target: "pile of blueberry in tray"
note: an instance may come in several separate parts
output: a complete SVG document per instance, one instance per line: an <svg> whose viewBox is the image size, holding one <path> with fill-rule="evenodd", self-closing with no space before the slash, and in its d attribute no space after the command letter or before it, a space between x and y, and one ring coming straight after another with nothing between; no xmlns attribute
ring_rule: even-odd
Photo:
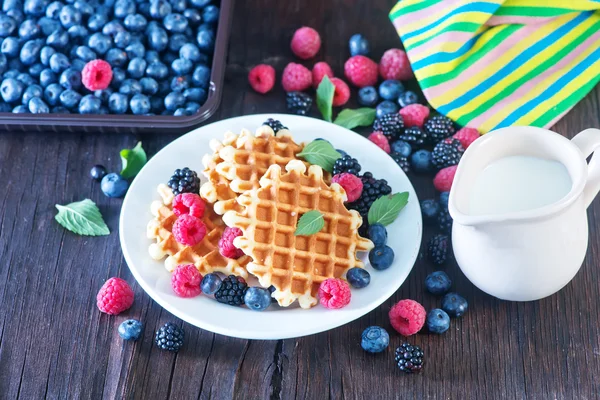
<svg viewBox="0 0 600 400"><path fill-rule="evenodd" d="M47 0L4 0L0 14L0 72L2 79L0 85L0 112L27 113L131 114L144 115L194 115L206 101L219 12L218 0L68 0L51 2ZM106 61L88 65L86 82L86 64L96 60Z"/></svg>

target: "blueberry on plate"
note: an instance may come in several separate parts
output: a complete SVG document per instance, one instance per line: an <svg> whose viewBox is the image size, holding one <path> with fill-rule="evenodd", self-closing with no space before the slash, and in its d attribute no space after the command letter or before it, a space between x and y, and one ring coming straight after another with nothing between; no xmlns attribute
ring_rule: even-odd
<svg viewBox="0 0 600 400"><path fill-rule="evenodd" d="M440 206L438 202L434 199L427 199L420 202L423 221L427 224L435 224L437 221L437 217L440 211Z"/></svg>
<svg viewBox="0 0 600 400"><path fill-rule="evenodd" d="M361 34L354 34L349 41L349 45L350 55L353 56L359 55L368 56L370 49L369 43L367 39Z"/></svg>
<svg viewBox="0 0 600 400"><path fill-rule="evenodd" d="M448 313L452 317L461 317L466 312L468 308L468 304L466 300L461 296L456 293L447 293L442 299L442 309Z"/></svg>
<svg viewBox="0 0 600 400"><path fill-rule="evenodd" d="M203 293L207 295L214 295L219 289L223 280L215 273L209 273L204 276L201 282L200 287Z"/></svg>
<svg viewBox="0 0 600 400"><path fill-rule="evenodd" d="M398 112L399 108L397 104L391 101L387 100L385 100L377 105L376 108L376 118L379 119L388 114L394 114Z"/></svg>
<svg viewBox="0 0 600 400"><path fill-rule="evenodd" d="M247 307L255 311L262 311L269 307L271 303L271 295L268 289L266 289L259 287L251 287L246 290L244 297L244 301Z"/></svg>
<svg viewBox="0 0 600 400"><path fill-rule="evenodd" d="M368 107L372 107L376 106L379 101L379 96L376 89L372 86L367 86L362 88L358 92L358 103L363 106Z"/></svg>
<svg viewBox="0 0 600 400"><path fill-rule="evenodd" d="M369 260L373 268L379 270L384 270L388 268L392 265L394 257L394 252L389 246L383 245L374 247L369 253Z"/></svg>
<svg viewBox="0 0 600 400"><path fill-rule="evenodd" d="M111 173L104 176L101 181L101 189L104 194L108 197L120 197L124 196L128 188L128 182L117 173Z"/></svg>
<svg viewBox="0 0 600 400"><path fill-rule="evenodd" d="M385 80L380 84L379 89L379 96L385 100L389 100L393 101L399 98L404 91L404 87L400 81L396 80Z"/></svg>
<svg viewBox="0 0 600 400"><path fill-rule="evenodd" d="M366 351L372 353L379 353L384 351L389 345L389 334L385 329L378 326L370 326L364 330L361 336L361 347Z"/></svg>
<svg viewBox="0 0 600 400"><path fill-rule="evenodd" d="M438 334L442 334L448 330L450 326L450 317L446 312L441 309L431 309L427 315L426 320L426 324L430 332Z"/></svg>
<svg viewBox="0 0 600 400"><path fill-rule="evenodd" d="M354 268L349 269L346 275L347 280L350 285L355 288L363 288L369 285L370 281L370 275L368 271L362 268L356 267L352 267Z"/></svg>
<svg viewBox="0 0 600 400"><path fill-rule="evenodd" d="M90 177L93 179L97 181L101 181L101 180L107 173L106 169L104 166L100 165L94 165L90 170Z"/></svg>
<svg viewBox="0 0 600 400"><path fill-rule="evenodd" d="M386 244L387 238L387 229L382 225L377 223L369 226L368 231L368 235L371 240L375 246L382 246Z"/></svg>
<svg viewBox="0 0 600 400"><path fill-rule="evenodd" d="M118 328L118 333L121 338L125 340L131 340L135 341L141 336L143 325L140 321L134 319L130 319L121 323Z"/></svg>
<svg viewBox="0 0 600 400"><path fill-rule="evenodd" d="M443 271L437 271L430 274L426 277L425 284L426 290L431 293L435 295L442 295L448 293L451 287L452 282L449 276Z"/></svg>

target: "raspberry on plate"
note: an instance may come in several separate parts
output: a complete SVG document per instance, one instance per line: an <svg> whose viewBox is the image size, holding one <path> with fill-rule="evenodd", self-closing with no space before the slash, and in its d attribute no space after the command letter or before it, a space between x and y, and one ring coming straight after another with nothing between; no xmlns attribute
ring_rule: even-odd
<svg viewBox="0 0 600 400"><path fill-rule="evenodd" d="M404 336L410 336L420 331L424 325L426 318L426 312L423 306L414 300L406 299L398 302L389 310L389 317L392 327L399 333Z"/></svg>
<svg viewBox="0 0 600 400"><path fill-rule="evenodd" d="M180 215L173 225L172 232L177 242L190 246L194 246L202 241L208 231L203 221L189 214Z"/></svg>
<svg viewBox="0 0 600 400"><path fill-rule="evenodd" d="M107 62L103 60L97 59L88 62L83 68L81 75L81 80L83 84L87 89L92 91L99 90L103 90L107 88L111 82L113 74L111 65Z"/></svg>
<svg viewBox="0 0 600 400"><path fill-rule="evenodd" d="M202 280L202 276L194 265L194 264L177 265L172 275L171 280L171 286L174 292L180 297L190 298L198 296L201 293L200 284Z"/></svg>
<svg viewBox="0 0 600 400"><path fill-rule="evenodd" d="M433 182L436 189L440 192L446 192L450 191L456 173L457 167L456 165L441 169L436 175Z"/></svg>
<svg viewBox="0 0 600 400"><path fill-rule="evenodd" d="M358 55L350 58L345 62L344 67L345 77L354 85L360 88L367 86L373 86L377 83L378 77L378 64L366 56Z"/></svg>
<svg viewBox="0 0 600 400"><path fill-rule="evenodd" d="M102 312L112 315L116 315L130 308L134 300L134 292L126 281L120 278L112 277L105 282L99 291L96 297L98 309Z"/></svg>
<svg viewBox="0 0 600 400"><path fill-rule="evenodd" d="M176 216L180 216L186 214L199 218L203 217L205 210L205 204L199 195L191 193L181 193L175 197L172 204L173 210Z"/></svg>
<svg viewBox="0 0 600 400"><path fill-rule="evenodd" d="M334 76L333 72L330 66L325 62L317 62L313 67L312 71L312 75L313 87L316 88L318 87L325 75L329 77L329 78L333 78Z"/></svg>
<svg viewBox="0 0 600 400"><path fill-rule="evenodd" d="M264 64L260 64L251 69L248 76L249 83L254 90L259 93L264 94L272 90L274 86L275 82L275 70L272 66Z"/></svg>
<svg viewBox="0 0 600 400"><path fill-rule="evenodd" d="M399 113L403 118L405 127L417 127L422 128L426 120L429 116L430 112L429 108L423 105L419 104L412 104L402 108Z"/></svg>
<svg viewBox="0 0 600 400"><path fill-rule="evenodd" d="M299 91L303 91L311 87L312 83L312 72L302 65L295 63L289 63L285 68L282 75L282 86L286 92Z"/></svg>
<svg viewBox="0 0 600 400"><path fill-rule="evenodd" d="M477 129L465 127L456 132L453 136L454 139L458 139L461 143L465 151L474 141L480 137L480 133Z"/></svg>
<svg viewBox="0 0 600 400"><path fill-rule="evenodd" d="M345 190L347 197L347 202L353 202L359 199L363 189L363 184L361 179L354 175L350 173L341 173L332 177L332 183L336 183L340 185Z"/></svg>
<svg viewBox="0 0 600 400"><path fill-rule="evenodd" d="M321 44L321 39L319 33L311 27L302 27L294 33L291 43L291 51L298 57L305 60L314 57L319 51Z"/></svg>
<svg viewBox="0 0 600 400"><path fill-rule="evenodd" d="M350 90L347 84L342 80L338 78L331 78L331 81L335 87L334 97L332 104L334 106L341 106L347 103L350 97Z"/></svg>
<svg viewBox="0 0 600 400"><path fill-rule="evenodd" d="M383 133L377 131L372 133L368 136L368 139L374 143L384 151L389 154L391 150L388 139L387 138Z"/></svg>
<svg viewBox="0 0 600 400"><path fill-rule="evenodd" d="M234 246L233 241L236 237L242 236L243 232L239 228L231 227L226 227L218 243L219 251L221 255L227 258L237 259L244 255L243 251Z"/></svg>
<svg viewBox="0 0 600 400"><path fill-rule="evenodd" d="M329 278L321 283L319 289L319 300L321 305L330 309L339 309L349 304L351 297L350 287L347 282L341 279Z"/></svg>
<svg viewBox="0 0 600 400"><path fill-rule="evenodd" d="M380 61L379 68L379 72L383 79L387 79L406 80L411 79L414 75L406 53L402 50L398 49L388 49L383 55Z"/></svg>

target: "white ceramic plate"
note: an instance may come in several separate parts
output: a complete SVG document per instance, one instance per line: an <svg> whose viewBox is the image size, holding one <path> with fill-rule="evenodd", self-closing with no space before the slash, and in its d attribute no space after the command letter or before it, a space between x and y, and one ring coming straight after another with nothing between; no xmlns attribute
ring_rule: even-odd
<svg viewBox="0 0 600 400"><path fill-rule="evenodd" d="M174 315L191 324L219 334L248 339L279 339L304 336L328 330L357 319L375 308L391 296L403 283L413 266L418 254L422 235L422 223L419 202L410 181L396 163L375 145L358 134L336 125L312 118L288 115L251 115L220 121L197 129L177 139L152 157L133 182L124 200L120 218L120 237L123 254L134 277L146 292L159 304ZM328 140L336 147L346 151L357 159L362 166L362 172L371 171L377 179L387 179L394 192L408 191L410 195L408 204L394 223L388 226L388 244L395 252L394 264L384 272L375 270L369 265L367 255L362 255L371 276L371 284L364 289L352 289L352 299L349 305L339 310L330 310L318 305L308 311L295 307L281 308L275 305L262 312L221 304L211 297L201 295L192 299L176 297L170 286L170 274L164 267L164 262L151 259L148 250L151 240L146 237L146 225L152 217L149 203L160 198L156 190L158 183L167 182L174 169L187 166L199 172L203 169L201 161L203 154L210 152L209 141L214 138L220 138L227 131L239 132L243 127L253 131L269 117L278 118L290 129L298 142L309 141L319 137ZM257 281L249 280L250 284Z"/></svg>

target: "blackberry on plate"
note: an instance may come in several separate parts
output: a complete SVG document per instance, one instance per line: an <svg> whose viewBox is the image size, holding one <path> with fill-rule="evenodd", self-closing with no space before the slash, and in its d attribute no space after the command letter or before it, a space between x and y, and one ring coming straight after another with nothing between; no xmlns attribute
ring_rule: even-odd
<svg viewBox="0 0 600 400"><path fill-rule="evenodd" d="M333 167L333 175L344 173L349 173L358 176L361 169L361 166L356 159L351 157L351 156L346 154L336 160Z"/></svg>
<svg viewBox="0 0 600 400"><path fill-rule="evenodd" d="M434 148L432 154L432 163L436 168L440 169L458 164L464 152L464 149L458 139L447 139L438 143Z"/></svg>
<svg viewBox="0 0 600 400"><path fill-rule="evenodd" d="M449 213L448 209L444 208L443 207L438 215L438 224L439 228L443 233L450 234L452 229L453 220Z"/></svg>
<svg viewBox="0 0 600 400"><path fill-rule="evenodd" d="M187 167L180 169L176 169L171 177L168 182L168 186L172 189L173 193L175 196L181 193L192 193L199 194L200 180L195 171L191 170Z"/></svg>
<svg viewBox="0 0 600 400"><path fill-rule="evenodd" d="M399 137L399 139L410 144L411 145L419 147L425 145L429 140L429 134L420 128L415 126L416 127L409 127L405 129L403 133Z"/></svg>
<svg viewBox="0 0 600 400"><path fill-rule="evenodd" d="M448 246L449 239L447 235L439 234L434 236L429 240L428 249L428 256L431 262L438 265L441 265L445 263L447 258Z"/></svg>
<svg viewBox="0 0 600 400"><path fill-rule="evenodd" d="M215 298L218 302L235 306L239 306L244 304L244 297L248 286L246 282L243 278L232 275L227 276L229 277L223 279L220 287L215 294Z"/></svg>
<svg viewBox="0 0 600 400"><path fill-rule="evenodd" d="M443 115L437 115L429 118L424 124L424 129L428 134L432 144L435 144L444 139L451 136L455 133L455 129L453 121L447 117Z"/></svg>
<svg viewBox="0 0 600 400"><path fill-rule="evenodd" d="M184 333L183 329L179 327L172 323L167 323L156 331L155 340L157 346L162 349L165 350L176 352L183 346L184 340Z"/></svg>
<svg viewBox="0 0 600 400"><path fill-rule="evenodd" d="M375 179L371 172L366 172L360 177L363 184L363 190L359 199L352 203L347 204L348 208L356 210L363 218L363 223L364 229L368 229L367 222L366 224L369 209L375 200L385 195L389 195L392 191L386 180L380 179Z"/></svg>
<svg viewBox="0 0 600 400"><path fill-rule="evenodd" d="M410 171L410 164L407 158L398 153L395 152L390 154L390 155L394 161L398 164L403 171L407 173Z"/></svg>
<svg viewBox="0 0 600 400"><path fill-rule="evenodd" d="M414 346L409 343L405 343L396 348L395 355L395 361L398 366L400 370L408 374L413 373L417 373L421 371L423 366L423 358L424 354L422 350L419 346Z"/></svg>
<svg viewBox="0 0 600 400"><path fill-rule="evenodd" d="M272 118L268 118L263 124L269 126L273 130L275 134L280 130L285 129L289 129L283 125L279 120L276 120Z"/></svg>
<svg viewBox="0 0 600 400"><path fill-rule="evenodd" d="M402 116L396 113L390 113L392 114L387 114L375 120L373 127L374 131L382 132L390 141L394 141L398 139L402 133L404 128L404 122Z"/></svg>
<svg viewBox="0 0 600 400"><path fill-rule="evenodd" d="M287 109L292 113L299 115L307 115L311 109L313 101L310 95L302 92L295 91L287 93L286 97Z"/></svg>

